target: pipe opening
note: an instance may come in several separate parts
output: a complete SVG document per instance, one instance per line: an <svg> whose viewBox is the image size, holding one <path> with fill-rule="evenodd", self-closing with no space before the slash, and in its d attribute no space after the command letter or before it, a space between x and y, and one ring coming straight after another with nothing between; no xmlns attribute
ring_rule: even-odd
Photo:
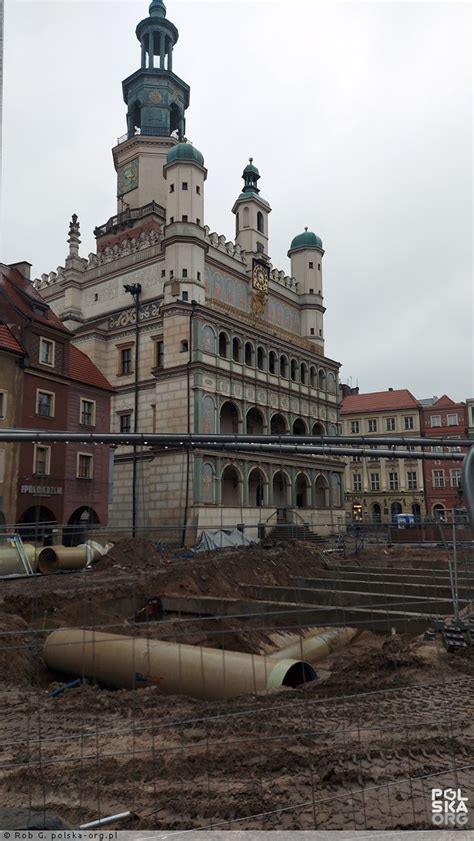
<svg viewBox="0 0 474 841"><path fill-rule="evenodd" d="M293 664L286 672L281 685L294 688L301 685L317 680L317 672L309 663L302 661Z"/></svg>

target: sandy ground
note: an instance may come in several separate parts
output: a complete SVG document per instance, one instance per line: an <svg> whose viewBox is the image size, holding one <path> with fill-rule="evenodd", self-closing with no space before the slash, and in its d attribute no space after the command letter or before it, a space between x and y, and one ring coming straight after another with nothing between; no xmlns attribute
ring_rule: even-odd
<svg viewBox="0 0 474 841"><path fill-rule="evenodd" d="M62 676L48 672L40 652L48 630L63 626L95 626L157 638L258 652L263 642L271 643L274 620L251 625L243 620L184 619L152 616L153 622L129 624L148 596L166 592L228 596L238 595L238 582L289 585L292 575L323 575L328 563L313 544L277 544L209 555L199 561L180 560L155 552L151 544L124 542L106 559L89 572L6 582L0 606L0 770L4 807L27 806L56 813L70 826L129 809L139 816L118 828L177 830L208 827L223 829L423 829L431 827L431 788L457 787L474 799L472 696L474 681L473 652L448 656L440 641L402 636L384 637L364 630L348 648L331 656L318 667L320 680L301 688L281 690L217 702L159 695L158 688L113 691L86 684L49 699L46 691L60 684ZM367 565L445 567L444 550L383 549L373 546L357 562ZM474 558L472 551L465 549L460 562L467 573Z"/></svg>

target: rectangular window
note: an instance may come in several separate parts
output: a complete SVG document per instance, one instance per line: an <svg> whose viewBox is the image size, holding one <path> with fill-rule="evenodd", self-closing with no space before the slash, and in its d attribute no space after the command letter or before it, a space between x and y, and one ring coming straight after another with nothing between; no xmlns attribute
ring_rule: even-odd
<svg viewBox="0 0 474 841"><path fill-rule="evenodd" d="M314 328L310 328L310 333L311 335L315 335L315 330Z"/></svg>
<svg viewBox="0 0 474 841"><path fill-rule="evenodd" d="M417 473L414 471L408 471L407 474L407 486L408 490L417 490Z"/></svg>
<svg viewBox="0 0 474 841"><path fill-rule="evenodd" d="M313 262L309 262L309 269L313 269L314 268L314 264Z"/></svg>
<svg viewBox="0 0 474 841"><path fill-rule="evenodd" d="M93 456L89 454L81 453L77 453L77 463L76 478L83 479L92 479L93 475Z"/></svg>
<svg viewBox="0 0 474 841"><path fill-rule="evenodd" d="M389 417L387 418L386 419L386 431L395 431L396 429L396 418L394 417Z"/></svg>
<svg viewBox="0 0 474 841"><path fill-rule="evenodd" d="M164 341L157 341L155 344L155 368L164 368Z"/></svg>
<svg viewBox="0 0 474 841"><path fill-rule="evenodd" d="M322 264L318 263L318 271L321 271L321 265Z"/></svg>
<svg viewBox="0 0 474 841"><path fill-rule="evenodd" d="M189 277L188 276L188 271L187 269L183 269L182 273L182 277L185 278Z"/></svg>
<svg viewBox="0 0 474 841"><path fill-rule="evenodd" d="M53 393L37 390L37 398L36 413L41 416L50 418L54 417L55 399L54 400L55 395Z"/></svg>
<svg viewBox="0 0 474 841"><path fill-rule="evenodd" d="M199 272L197 272L197 280L200 281L201 281L201 273Z"/></svg>
<svg viewBox="0 0 474 841"><path fill-rule="evenodd" d="M370 486L372 491L379 491L380 489L380 475L377 473L370 473Z"/></svg>
<svg viewBox="0 0 474 841"><path fill-rule="evenodd" d="M166 277L166 271L167 270L163 269L161 271L161 277L164 278Z"/></svg>
<svg viewBox="0 0 474 841"><path fill-rule="evenodd" d="M362 460L361 456L352 456L352 461L355 462L361 462Z"/></svg>
<svg viewBox="0 0 474 841"><path fill-rule="evenodd" d="M85 399L81 399L80 404L80 421L81 425L90 426L95 426L96 420L96 403L97 402Z"/></svg>
<svg viewBox="0 0 474 841"><path fill-rule="evenodd" d="M180 351L181 353L186 352L188 352L189 347L188 342L187 340L182 340L180 346Z"/></svg>
<svg viewBox="0 0 474 841"><path fill-rule="evenodd" d="M174 184L170 184L170 188L169 192L174 194L175 186Z"/></svg>
<svg viewBox="0 0 474 841"><path fill-rule="evenodd" d="M50 475L51 447L40 445L34 445L33 473L37 476L46 476Z"/></svg>
<svg viewBox="0 0 474 841"><path fill-rule="evenodd" d="M6 418L7 414L7 392L4 391L0 391L0 420L4 420Z"/></svg>
<svg viewBox="0 0 474 841"><path fill-rule="evenodd" d="M430 423L431 427L441 427L441 417L440 415L430 416Z"/></svg>
<svg viewBox="0 0 474 841"><path fill-rule="evenodd" d="M201 225L201 221L200 218L196 218L196 223L199 227Z"/></svg>
<svg viewBox="0 0 474 841"><path fill-rule="evenodd" d="M445 473L444 469L442 470L438 469L432 471L433 477L433 487L438 488L445 488Z"/></svg>
<svg viewBox="0 0 474 841"><path fill-rule="evenodd" d="M119 356L119 375L127 375L132 373L132 348L130 347L120 349Z"/></svg>
<svg viewBox="0 0 474 841"><path fill-rule="evenodd" d="M461 469L451 469L450 472L450 479L451 487L456 488L461 487Z"/></svg>
<svg viewBox="0 0 474 841"><path fill-rule="evenodd" d="M398 490L399 488L399 480L398 473L396 472L389 472L388 476L389 480L389 490Z"/></svg>
<svg viewBox="0 0 474 841"><path fill-rule="evenodd" d="M120 433L124 433L126 434L131 432L131 413L120 415Z"/></svg>
<svg viewBox="0 0 474 841"><path fill-rule="evenodd" d="M182 296L183 303L184 302L188 302L189 298L189 294L188 291L183 291Z"/></svg>
<svg viewBox="0 0 474 841"><path fill-rule="evenodd" d="M404 426L405 430L413 430L414 428L414 420L413 416L405 416L404 419Z"/></svg>
<svg viewBox="0 0 474 841"><path fill-rule="evenodd" d="M360 425L359 421L352 421L350 422L351 428L351 434L358 434L360 431Z"/></svg>
<svg viewBox="0 0 474 841"><path fill-rule="evenodd" d="M188 214L187 216L186 214L182 216L182 222L188 222Z"/></svg>
<svg viewBox="0 0 474 841"><path fill-rule="evenodd" d="M182 190L184 191L188 191L188 182L182 182Z"/></svg>
<svg viewBox="0 0 474 841"><path fill-rule="evenodd" d="M174 222L174 218L172 215L170 218L170 224L173 224Z"/></svg>
<svg viewBox="0 0 474 841"><path fill-rule="evenodd" d="M458 414L456 413L454 414L448 414L447 417L447 425L450 426L457 426L458 424Z"/></svg>
<svg viewBox="0 0 474 841"><path fill-rule="evenodd" d="M368 422L368 431L371 432L376 432L377 430L377 420L375 419L369 419Z"/></svg>
<svg viewBox="0 0 474 841"><path fill-rule="evenodd" d="M46 365L50 367L54 367L55 353L55 343L52 341L44 338L40 338L40 346L39 359L40 363Z"/></svg>
<svg viewBox="0 0 474 841"><path fill-rule="evenodd" d="M354 473L352 477L352 483L353 491L361 491L362 489L362 475L358 473Z"/></svg>
<svg viewBox="0 0 474 841"><path fill-rule="evenodd" d="M196 188L196 194L200 195L201 193L201 189L199 185L197 185Z"/></svg>

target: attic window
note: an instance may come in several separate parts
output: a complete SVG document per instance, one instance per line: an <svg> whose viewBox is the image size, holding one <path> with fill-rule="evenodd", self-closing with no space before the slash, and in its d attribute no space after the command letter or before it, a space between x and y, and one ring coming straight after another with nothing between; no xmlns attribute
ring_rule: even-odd
<svg viewBox="0 0 474 841"><path fill-rule="evenodd" d="M309 269L313 269L314 268L314 264L313 262L309 262Z"/></svg>

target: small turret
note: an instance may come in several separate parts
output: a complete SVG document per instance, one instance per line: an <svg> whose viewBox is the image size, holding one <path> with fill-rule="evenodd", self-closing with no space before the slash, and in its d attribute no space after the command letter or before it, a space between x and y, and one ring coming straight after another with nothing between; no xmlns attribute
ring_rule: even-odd
<svg viewBox="0 0 474 841"><path fill-rule="evenodd" d="M243 171L244 186L241 194L235 203L232 211L236 216L236 244L243 248L245 252L260 259L268 259L268 219L272 207L259 194L258 182L260 178L260 174L257 168L253 163L253 158L249 158L249 163Z"/></svg>
<svg viewBox="0 0 474 841"><path fill-rule="evenodd" d="M325 310L323 303L322 268L322 259L324 252L321 238L306 228L303 233L296 236L292 241L288 254L291 260L291 274L298 282L298 292L301 298L300 304L302 311L302 336L316 343L322 351L324 347L324 331L323 318Z"/></svg>

